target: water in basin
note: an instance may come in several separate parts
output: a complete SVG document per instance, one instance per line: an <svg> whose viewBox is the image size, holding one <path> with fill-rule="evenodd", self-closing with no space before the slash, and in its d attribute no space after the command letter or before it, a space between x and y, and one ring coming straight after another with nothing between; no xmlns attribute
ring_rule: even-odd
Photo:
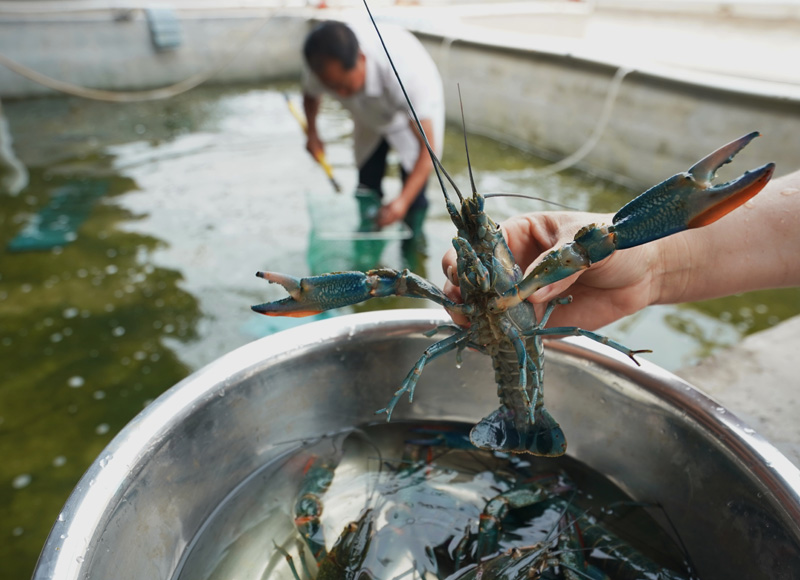
<svg viewBox="0 0 800 580"><path fill-rule="evenodd" d="M352 565L352 578L456 578L476 573L478 542L497 536L497 544L483 549L508 566L554 571L586 562L618 579L635 569L647 576L666 567L676 572L663 578L690 578L685 555L676 540L655 521L666 517L658 507L634 502L610 481L569 456L558 460L484 452L468 446L469 424L429 423L382 423L297 445L244 482L223 502L191 544L175 580L285 579L317 577L316 551L326 565L341 569ZM490 519L496 505L527 493L531 494L504 518ZM340 546L363 535L364 544L354 541L355 549L335 551L332 546L342 537ZM484 563L488 577L497 577L499 571ZM480 539L479 528L488 522L486 534Z"/></svg>

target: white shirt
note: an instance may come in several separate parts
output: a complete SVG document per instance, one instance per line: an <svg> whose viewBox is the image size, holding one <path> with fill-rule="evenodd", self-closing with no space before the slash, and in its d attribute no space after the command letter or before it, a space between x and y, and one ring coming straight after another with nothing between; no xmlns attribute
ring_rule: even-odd
<svg viewBox="0 0 800 580"><path fill-rule="evenodd" d="M328 90L314 73L306 67L303 86L305 94L316 97L327 94L335 98L351 113L354 124L354 149L356 164L361 168L385 136L391 148L397 153L405 172L411 172L419 155L419 143L409 124L411 117L404 95L374 28L362 27L348 24L355 34L366 62L365 82L363 90L351 97L343 98ZM380 31L419 118L430 120L433 128L434 151L441 157L444 131L444 98L441 78L433 60L418 40L409 32L396 26L380 25Z"/></svg>

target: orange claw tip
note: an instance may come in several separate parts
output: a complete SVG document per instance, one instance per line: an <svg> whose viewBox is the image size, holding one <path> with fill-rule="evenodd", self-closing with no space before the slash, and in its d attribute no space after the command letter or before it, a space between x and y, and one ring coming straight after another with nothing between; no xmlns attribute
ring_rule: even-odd
<svg viewBox="0 0 800 580"><path fill-rule="evenodd" d="M717 204L712 206L689 221L687 225L690 228L702 227L718 220L749 200L762 190L772 177L775 167L775 163L768 163L760 168L746 173L736 181L741 184L741 189Z"/></svg>
<svg viewBox="0 0 800 580"><path fill-rule="evenodd" d="M322 310L309 310L307 311L296 311L282 314L278 313L272 314L274 315L294 317L302 317L311 316L322 313Z"/></svg>
<svg viewBox="0 0 800 580"><path fill-rule="evenodd" d="M269 308L272 304L268 303L266 304L251 306L252 311L268 316L299 317L304 317L319 314L323 311L321 310L295 310L291 311L279 310Z"/></svg>

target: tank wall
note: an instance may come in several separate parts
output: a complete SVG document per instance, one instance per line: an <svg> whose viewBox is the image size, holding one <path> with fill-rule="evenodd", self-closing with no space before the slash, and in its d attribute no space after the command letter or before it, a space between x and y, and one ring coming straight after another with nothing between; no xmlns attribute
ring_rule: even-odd
<svg viewBox="0 0 800 580"><path fill-rule="evenodd" d="M800 168L800 102L791 99L750 94L666 78L645 72L631 71L621 81L605 131L578 167L638 187L646 187L688 167L718 147L748 132L759 130L763 136L738 156L734 167L720 177L728 177L767 162L776 162L778 175ZM448 121L461 124L458 91L460 85L468 129L533 150L551 159L560 159L579 150L590 139L599 120L617 68L606 64L528 50L506 49L424 35L423 41L443 74Z"/></svg>
<svg viewBox="0 0 800 580"><path fill-rule="evenodd" d="M215 70L209 81L217 83L247 82L297 77L301 64L300 48L307 26L306 18L265 11L233 16L180 17L181 45L174 49L159 51L153 45L144 12L135 11L127 19L115 20L113 13L80 16L68 15L58 19L9 17L0 19L0 54L27 68L57 80L80 86L114 91L143 89L166 86ZM54 93L50 89L0 65L0 98L20 98Z"/></svg>

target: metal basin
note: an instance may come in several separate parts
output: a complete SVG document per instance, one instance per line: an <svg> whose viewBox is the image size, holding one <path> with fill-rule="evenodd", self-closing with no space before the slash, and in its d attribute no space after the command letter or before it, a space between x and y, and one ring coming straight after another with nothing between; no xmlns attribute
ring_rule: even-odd
<svg viewBox="0 0 800 580"><path fill-rule="evenodd" d="M317 436L374 421L374 411L383 406L425 347L433 341L421 333L450 319L435 310L400 310L345 316L303 326L253 342L225 356L176 385L147 408L116 437L81 479L55 524L42 553L34 579L168 579L177 576L186 549L215 509L245 480L277 455L280 442ZM661 502L678 530L702 578L800 578L800 472L770 444L713 401L671 374L645 362L639 368L609 349L584 339L550 343L547 363L545 396L549 410L561 423L569 440L569 453L612 479L636 499ZM481 354L465 351L462 368L456 369L454 357L443 356L426 367L412 405L400 403L392 419L476 421L498 406L490 360Z"/></svg>

